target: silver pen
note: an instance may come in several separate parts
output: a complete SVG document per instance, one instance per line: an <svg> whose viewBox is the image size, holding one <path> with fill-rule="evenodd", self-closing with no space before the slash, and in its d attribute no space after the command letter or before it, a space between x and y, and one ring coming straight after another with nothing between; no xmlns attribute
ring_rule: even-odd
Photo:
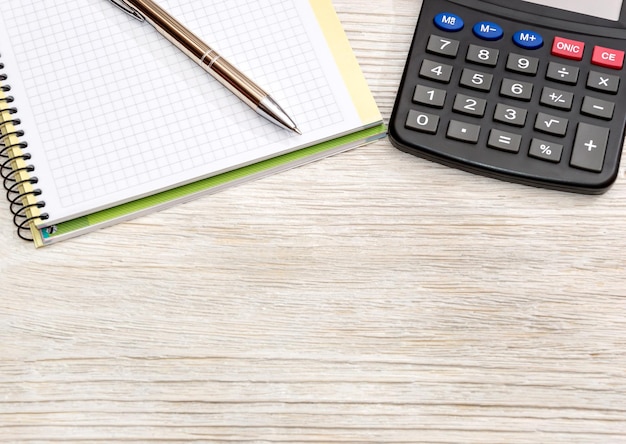
<svg viewBox="0 0 626 444"><path fill-rule="evenodd" d="M175 19L164 10L151 0L109 0L116 6L141 22L147 21L162 35L209 73L261 116L283 128L302 134L293 121L281 107L261 88Z"/></svg>

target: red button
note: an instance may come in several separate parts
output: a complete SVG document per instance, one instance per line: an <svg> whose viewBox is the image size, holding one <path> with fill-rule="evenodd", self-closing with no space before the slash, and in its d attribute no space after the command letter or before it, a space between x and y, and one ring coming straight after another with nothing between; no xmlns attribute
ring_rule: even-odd
<svg viewBox="0 0 626 444"><path fill-rule="evenodd" d="M624 59L625 53L622 51L596 46L593 53L592 60L592 64L613 69L622 69L624 63Z"/></svg>
<svg viewBox="0 0 626 444"><path fill-rule="evenodd" d="M559 37L555 37L552 48L552 55L564 58L578 61L582 60L585 46L584 42L576 41L563 38Z"/></svg>

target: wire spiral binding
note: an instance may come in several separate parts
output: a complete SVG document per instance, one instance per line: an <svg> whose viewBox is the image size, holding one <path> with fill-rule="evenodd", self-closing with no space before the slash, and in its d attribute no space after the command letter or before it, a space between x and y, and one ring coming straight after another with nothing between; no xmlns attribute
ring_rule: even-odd
<svg viewBox="0 0 626 444"><path fill-rule="evenodd" d="M25 240L32 241L30 226L31 221L48 219L48 215L41 211L45 206L45 202L38 199L42 192L39 188L34 187L38 182L38 178L33 175L35 168L30 162L31 154L26 151L28 146L27 142L23 141L24 131L18 128L21 122L16 116L18 109L10 105L14 102L14 97L6 94L11 90L8 80L8 75L4 72L5 66L0 58L0 174L3 186L6 191L6 197L9 202L9 208L13 216L13 222L17 229L18 236Z"/></svg>

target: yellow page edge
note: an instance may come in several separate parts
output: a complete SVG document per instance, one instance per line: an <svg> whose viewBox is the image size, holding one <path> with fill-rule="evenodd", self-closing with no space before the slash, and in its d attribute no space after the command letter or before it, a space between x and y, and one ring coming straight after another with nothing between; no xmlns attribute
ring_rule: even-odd
<svg viewBox="0 0 626 444"><path fill-rule="evenodd" d="M308 0L314 12L336 63L361 120L365 124L382 121L382 117L363 74L331 0Z"/></svg>

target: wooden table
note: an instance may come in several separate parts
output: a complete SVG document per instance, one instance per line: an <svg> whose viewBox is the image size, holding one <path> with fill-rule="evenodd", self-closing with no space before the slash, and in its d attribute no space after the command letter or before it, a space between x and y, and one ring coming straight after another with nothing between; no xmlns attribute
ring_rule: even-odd
<svg viewBox="0 0 626 444"><path fill-rule="evenodd" d="M616 185L603 196L581 196L510 184L454 170L399 152L385 140L326 160L37 251L14 235L6 202L1 205L0 364L0 442L246 441L251 442L626 443L626 173L623 165ZM384 116L388 118L421 2L410 0L334 0L337 10Z"/></svg>

